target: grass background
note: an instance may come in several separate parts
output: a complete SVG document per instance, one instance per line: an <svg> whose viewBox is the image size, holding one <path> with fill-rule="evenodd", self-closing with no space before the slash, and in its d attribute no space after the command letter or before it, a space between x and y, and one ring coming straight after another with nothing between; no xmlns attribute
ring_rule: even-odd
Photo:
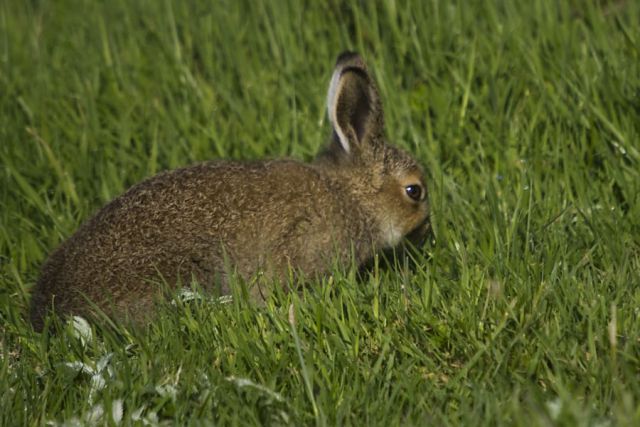
<svg viewBox="0 0 640 427"><path fill-rule="evenodd" d="M525 2L399 1L107 1L62 0L54 2L8 0L0 3L0 334L0 421L1 425L245 423L288 424L638 425L640 418L640 3L635 1L529 1ZM95 210L136 182L159 171L207 159L225 157L243 159L288 156L309 161L330 135L323 105L335 55L346 48L361 51L376 77L386 109L389 139L413 152L428 170L435 236L416 257L414 268L377 269L359 282L352 271L340 272L302 295L278 295L264 308L236 298L230 303L200 300L165 306L156 322L143 331L62 326L58 336L34 334L24 319L31 289L45 256Z"/></svg>

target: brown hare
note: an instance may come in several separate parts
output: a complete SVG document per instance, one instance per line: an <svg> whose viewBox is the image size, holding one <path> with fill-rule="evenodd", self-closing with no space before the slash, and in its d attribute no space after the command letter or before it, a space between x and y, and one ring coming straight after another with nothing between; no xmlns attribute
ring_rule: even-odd
<svg viewBox="0 0 640 427"><path fill-rule="evenodd" d="M383 112L377 89L361 57L346 51L338 57L328 92L328 114L333 130L331 143L311 164L285 159L249 162L227 160L213 161L159 174L134 186L108 204L54 251L44 265L34 291L31 308L31 322L36 329L42 329L45 315L50 311L65 315L90 315L96 307L116 319L142 320L152 313L163 282L170 287L195 280L204 288L230 294L228 273L233 272L249 283L257 276L286 283L290 272L298 272L309 278L329 274L335 263L363 265L378 250L393 248L406 236L424 236L429 226L429 208L423 171L417 162L405 152L385 142ZM265 297L259 285L250 291L256 299Z"/></svg>

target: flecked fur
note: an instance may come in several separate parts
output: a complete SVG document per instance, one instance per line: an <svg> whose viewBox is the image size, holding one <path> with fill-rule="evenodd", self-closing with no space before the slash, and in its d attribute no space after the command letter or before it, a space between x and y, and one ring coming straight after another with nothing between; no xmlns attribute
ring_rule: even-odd
<svg viewBox="0 0 640 427"><path fill-rule="evenodd" d="M247 281L258 274L285 282L290 269L311 278L328 274L336 261L347 264L353 255L360 266L377 250L395 246L404 235L424 235L428 226L428 204L422 169L408 154L384 142L383 113L376 89L361 58L356 54L347 52L339 56L329 92L329 114L333 127L333 140L311 165L287 159L253 162L213 161L159 174L131 188L108 204L51 254L44 265L32 298L31 321L36 329L42 329L46 313L90 315L94 306L116 318L125 317L138 321L148 317L160 292L159 278L170 286L195 280L205 289L217 288L225 294L230 292L227 274L230 268ZM419 185L423 192L420 200L411 200L404 191L407 185ZM264 298L263 290L258 287L251 292L255 298Z"/></svg>

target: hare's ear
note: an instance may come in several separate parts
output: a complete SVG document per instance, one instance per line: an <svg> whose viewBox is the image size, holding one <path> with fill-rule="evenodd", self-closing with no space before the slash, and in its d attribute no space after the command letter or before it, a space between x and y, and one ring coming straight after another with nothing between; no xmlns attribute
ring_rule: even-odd
<svg viewBox="0 0 640 427"><path fill-rule="evenodd" d="M377 141L383 132L383 114L377 90L363 60L357 53L345 52L338 57L335 69L331 81L327 98L328 115L333 128L334 139L348 155L356 148L362 148Z"/></svg>

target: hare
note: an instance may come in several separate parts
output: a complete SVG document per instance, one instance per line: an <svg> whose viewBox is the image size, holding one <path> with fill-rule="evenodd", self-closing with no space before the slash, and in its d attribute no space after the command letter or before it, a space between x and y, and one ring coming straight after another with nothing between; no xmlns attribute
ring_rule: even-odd
<svg viewBox="0 0 640 427"><path fill-rule="evenodd" d="M285 159L248 162L222 160L199 164L159 174L136 185L106 205L54 251L43 266L31 303L31 323L38 330L42 329L45 315L51 311L64 315L89 315L97 308L116 319L142 320L148 316L161 289L159 278L170 287L196 280L203 289L230 294L230 270L248 282L259 275L285 284L290 272L299 272L307 278L326 276L337 263L363 265L376 251L395 247L406 237L421 239L429 229L429 207L423 169L409 154L385 142L383 112L377 89L361 57L357 53L345 52L338 57L327 95L328 116L332 127L332 140L311 164ZM250 294L259 300L265 296L258 285Z"/></svg>

